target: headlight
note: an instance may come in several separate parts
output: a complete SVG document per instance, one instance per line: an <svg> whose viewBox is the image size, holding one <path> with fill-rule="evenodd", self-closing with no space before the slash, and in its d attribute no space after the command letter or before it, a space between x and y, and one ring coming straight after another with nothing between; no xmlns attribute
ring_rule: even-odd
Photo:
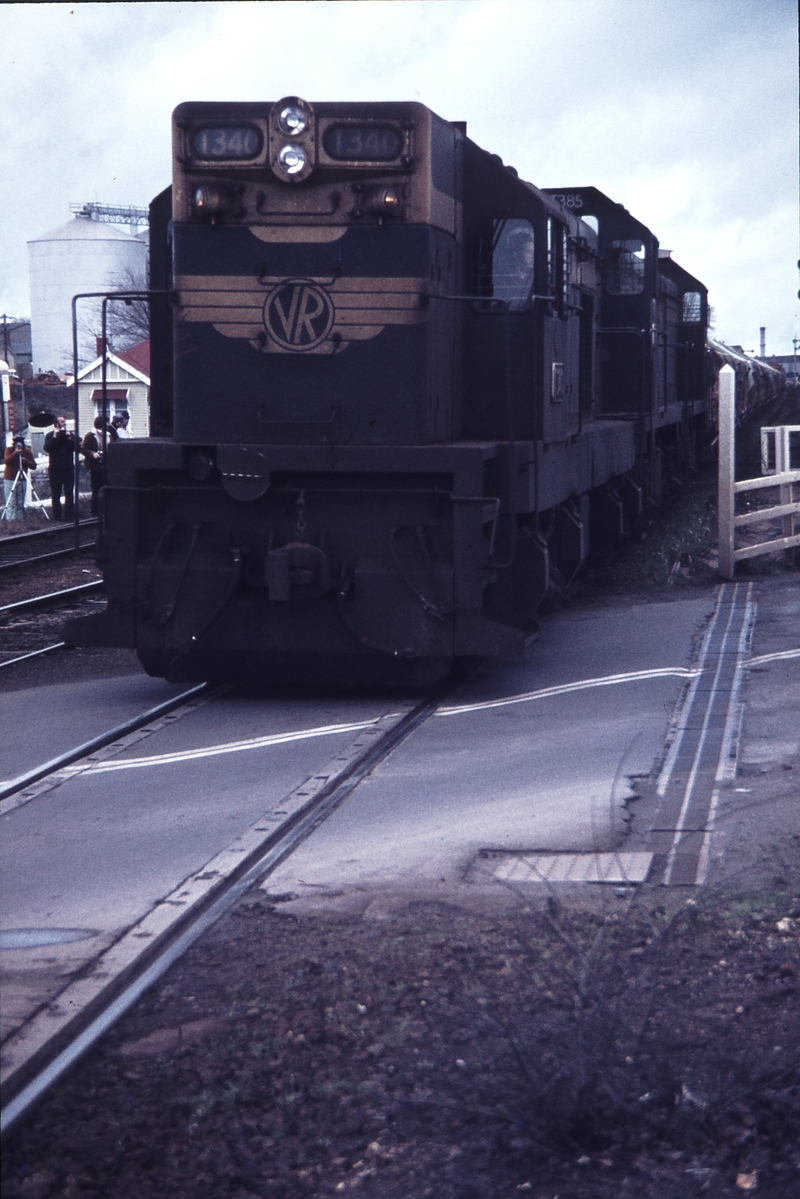
<svg viewBox="0 0 800 1199"><path fill-rule="evenodd" d="M284 172L289 176L293 176L301 172L305 168L307 161L307 154L301 145L286 144L280 151L278 157L279 163Z"/></svg>
<svg viewBox="0 0 800 1199"><path fill-rule="evenodd" d="M290 104L284 107L280 112L278 118L278 124L283 133L290 135L299 135L305 131L308 123L306 115L302 108L296 105Z"/></svg>

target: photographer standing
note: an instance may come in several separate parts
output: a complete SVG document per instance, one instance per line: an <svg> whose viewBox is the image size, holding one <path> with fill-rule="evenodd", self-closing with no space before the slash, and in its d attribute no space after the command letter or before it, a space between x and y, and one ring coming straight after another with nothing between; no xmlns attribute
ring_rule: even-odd
<svg viewBox="0 0 800 1199"><path fill-rule="evenodd" d="M43 448L49 459L49 476L54 520L62 520L61 496L62 488L64 493L64 517L68 522L73 518L75 437L66 428L66 419L58 415L55 419L53 430L46 435Z"/></svg>
<svg viewBox="0 0 800 1199"><path fill-rule="evenodd" d="M7 447L4 452L4 495L5 505L4 518L9 521L23 519L27 482L27 471L35 468L36 463L32 452L22 436L15 436L12 446Z"/></svg>
<svg viewBox="0 0 800 1199"><path fill-rule="evenodd" d="M94 430L87 433L82 441L81 450L87 467L90 473L91 487L91 515L97 515L99 491L103 483L103 461L108 442L117 441L117 432L102 415L94 419Z"/></svg>

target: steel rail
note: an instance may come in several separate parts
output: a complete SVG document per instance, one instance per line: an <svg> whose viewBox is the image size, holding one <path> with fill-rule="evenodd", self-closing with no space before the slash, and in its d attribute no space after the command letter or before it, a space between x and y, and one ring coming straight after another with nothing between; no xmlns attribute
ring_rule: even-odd
<svg viewBox="0 0 800 1199"><path fill-rule="evenodd" d="M59 591L46 594L19 601L0 607L0 615L10 615L42 607L52 606L91 593L100 589L105 585L102 579Z"/></svg>
<svg viewBox="0 0 800 1199"><path fill-rule="evenodd" d="M140 728L156 718L166 714L207 689L210 684L200 683L186 691L105 732L10 780L0 787L0 802L60 769ZM56 649L60 646L53 646L48 649ZM47 651L34 651L38 653Z"/></svg>
<svg viewBox="0 0 800 1199"><path fill-rule="evenodd" d="M0 538L0 549L6 545L33 541L40 538L54 537L60 534L73 534L73 524L57 524L48 527ZM95 527L98 523L97 518L93 517L79 522L79 528Z"/></svg>
<svg viewBox="0 0 800 1199"><path fill-rule="evenodd" d="M455 683L451 678L406 713L388 730L319 788L316 794L270 832L216 883L209 884L206 893L185 912L176 909L172 923L161 935L146 943L129 969L110 981L95 1001L71 1024L68 1040L59 1037L42 1048L32 1066L35 1072L26 1073L16 1086L12 1078L6 1084L7 1098L0 1117L0 1128L5 1136L54 1084L211 925L233 905L250 886L263 880L354 791L365 777L432 714ZM305 795L305 784L295 790Z"/></svg>
<svg viewBox="0 0 800 1199"><path fill-rule="evenodd" d="M59 649L66 647L66 643L62 641L42 648L37 650L30 651L7 660L0 662L0 669L4 668L35 657L44 655Z"/></svg>
<svg viewBox="0 0 800 1199"><path fill-rule="evenodd" d="M8 561L0 561L0 571L8 570L37 564L72 555L83 550L95 548L95 543L89 542L78 546L77 550L72 546L42 554L18 558ZM0 560L3 556L3 550L2 543L0 543Z"/></svg>

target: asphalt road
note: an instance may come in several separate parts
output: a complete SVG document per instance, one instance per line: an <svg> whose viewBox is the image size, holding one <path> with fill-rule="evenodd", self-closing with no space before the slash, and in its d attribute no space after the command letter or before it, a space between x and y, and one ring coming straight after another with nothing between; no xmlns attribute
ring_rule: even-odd
<svg viewBox="0 0 800 1199"><path fill-rule="evenodd" d="M386 699L273 700L224 695L201 706L114 757L98 763L3 816L0 855L0 916L3 930L67 929L85 933L82 939L38 948L3 950L3 1034L59 990L74 973L262 815L279 807L281 798L353 742L358 727L392 708ZM16 691L5 708L6 725L21 739L38 705L36 693ZM130 713L127 700L118 707L106 706L106 728ZM79 741L85 739L87 726L77 717L73 723ZM68 685L71 703L79 707L78 685ZM87 693L96 696L95 685L87 686Z"/></svg>
<svg viewBox="0 0 800 1199"><path fill-rule="evenodd" d="M618 604L564 612L545 623L542 639L523 663L488 665L458 688L439 712L391 755L330 819L271 876L264 888L272 894L296 894L299 904L349 906L381 905L381 891L450 893L466 879L484 850L607 851L619 845L624 835L631 776L648 776L664 745L669 721L685 679L694 643L715 608L712 594L679 602Z"/></svg>

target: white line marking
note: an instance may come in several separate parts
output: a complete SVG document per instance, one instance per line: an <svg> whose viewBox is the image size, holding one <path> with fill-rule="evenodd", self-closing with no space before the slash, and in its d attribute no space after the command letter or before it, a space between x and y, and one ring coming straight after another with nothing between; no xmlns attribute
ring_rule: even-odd
<svg viewBox="0 0 800 1199"><path fill-rule="evenodd" d="M307 739L362 730L377 725L379 717L371 720L312 728L194 749L112 762L106 762L90 765L87 771L86 765L79 765L74 768L66 767L65 774L74 769L74 773L100 773L170 764L289 743Z"/></svg>
<svg viewBox="0 0 800 1199"><path fill-rule="evenodd" d="M686 719L693 705L700 677L703 671L713 635L721 609L725 588L724 584L719 591L713 617L705 635L697 667L693 673L692 681L676 718L677 728L660 773L656 790L659 797L664 796L672 774L688 723Z"/></svg>
<svg viewBox="0 0 800 1199"><path fill-rule="evenodd" d="M758 665L781 660L787 660L795 658L800 658L800 649L792 649L763 655L749 659L746 665L751 666Z"/></svg>
<svg viewBox="0 0 800 1199"><path fill-rule="evenodd" d="M744 676L746 666L750 665L745 659L755 620L757 606L752 597L753 583L748 585L745 613L737 650L737 659L712 793L706 827L699 855L695 881L695 885L700 886L704 884L709 870L711 842L719 800L721 785L728 772L731 750L741 716L741 711L738 698Z"/></svg>
<svg viewBox="0 0 800 1199"><path fill-rule="evenodd" d="M669 677L690 678L701 671L678 667L664 667L606 676L564 684L500 699L439 708L436 716L449 716L513 705L585 690L622 684L632 682Z"/></svg>
<svg viewBox="0 0 800 1199"><path fill-rule="evenodd" d="M737 595L740 585L735 583L726 627L718 653L718 659L713 682L707 698L703 722L691 769L684 792L683 800L667 862L664 878L664 885L669 885L674 867L678 847L683 835L683 830L707 737L711 714L718 687L724 661L724 654L737 606Z"/></svg>

